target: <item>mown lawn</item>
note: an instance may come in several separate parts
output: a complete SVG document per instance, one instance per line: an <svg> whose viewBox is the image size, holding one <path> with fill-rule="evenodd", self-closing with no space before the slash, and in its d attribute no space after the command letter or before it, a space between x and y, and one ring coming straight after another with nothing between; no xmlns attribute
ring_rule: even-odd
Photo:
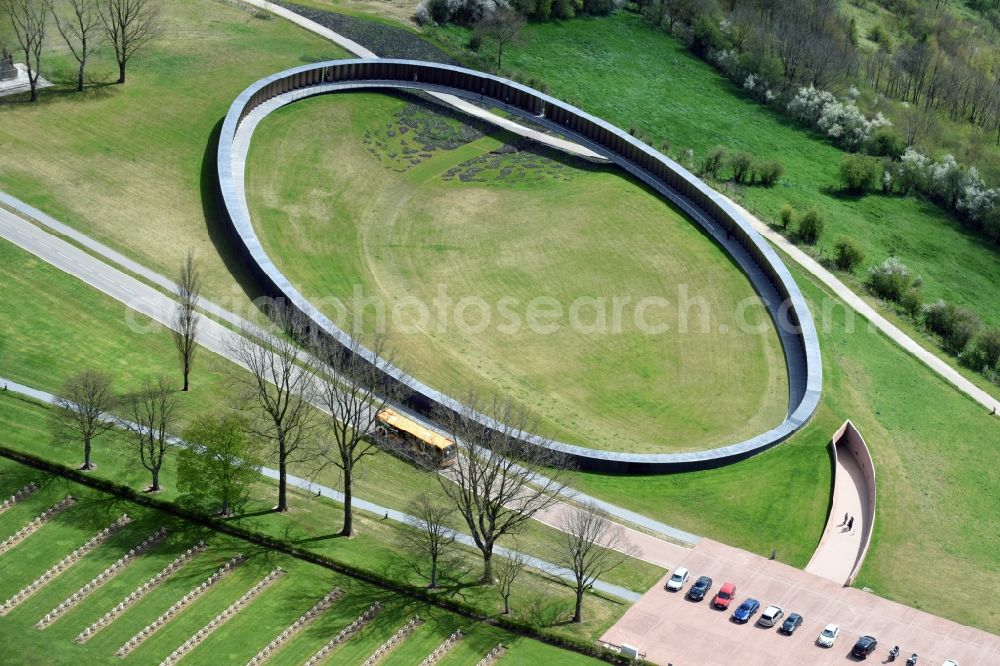
<svg viewBox="0 0 1000 666"><path fill-rule="evenodd" d="M245 289L252 297L256 292L231 247L216 213L213 186L217 131L233 98L250 83L273 72L307 62L343 57L346 53L328 41L282 20L256 18L239 4L207 0L163 3L163 33L130 62L125 86L114 85L118 72L109 48L96 51L87 69L91 83L83 94L72 92L69 80L75 81L75 64L52 25L43 62L43 75L61 85L41 92L40 101L32 106L9 97L0 101L0 138L4 158L0 164L0 188L166 275L174 275L189 247L201 258L206 294L233 307L246 305ZM12 43L9 22L0 21L0 42Z"/></svg>
<svg viewBox="0 0 1000 666"><path fill-rule="evenodd" d="M365 331L387 330L389 347L401 368L433 387L460 398L471 389L489 395L498 390L532 409L546 435L594 448L648 452L690 450L722 445L749 438L781 422L787 407L787 380L779 340L750 284L722 250L660 198L612 170L533 151L500 154L510 136L461 137L445 148L442 128L424 130L420 124L444 123L441 116L393 95L355 94L313 98L279 110L257 127L248 164L250 209L267 251L300 291L348 329L354 317ZM532 302L547 298L560 312L532 323Z"/></svg>
<svg viewBox="0 0 1000 666"><path fill-rule="evenodd" d="M42 488L11 510L0 515L0 533L10 533L68 493L79 502L0 558L5 573L0 583L0 597L6 599L123 512L133 517L133 522L99 549L91 553L0 620L0 630L8 644L17 636L16 656L7 649L0 657L0 663L37 664L120 664L113 651L238 552L248 556L247 561L201 596L129 655L125 663L157 663L277 566L287 573L184 658L194 664L244 663L334 586L345 594L314 623L287 643L276 658L303 661L377 599L384 607L374 620L336 652L335 660L362 661L414 614L425 620L422 626L391 655L389 663L417 663L459 627L467 634L452 663L474 663L498 642L503 642L527 664L542 656L558 664L582 664L599 662L537 643L307 563L202 528L0 458L0 494L7 496L34 479ZM170 536L44 630L32 627L38 619L160 525L170 529ZM82 646L72 641L78 633L200 538L210 546Z"/></svg>
<svg viewBox="0 0 1000 666"><path fill-rule="evenodd" d="M993 325L1000 325L1000 300L993 297L993 287L1000 279L1000 256L931 204L911 198L843 195L840 191L839 164L844 153L788 119L757 103L670 37L648 28L638 16L622 13L615 16L527 25L521 43L504 50L504 69L547 82L553 94L625 129L634 127L654 137L655 147L668 140L672 156L693 148L697 161L716 145L780 161L786 170L781 183L773 188L750 187L740 194L747 206L767 219L777 219L780 207L787 202L801 210L816 206L828 224L817 249L830 257L835 240L843 234L857 239L867 253L866 264L875 264L893 253L925 280L923 288L928 299L943 298L971 308ZM478 61L466 47L469 32L449 27L429 33L431 37L472 64L482 65L492 52L485 47Z"/></svg>

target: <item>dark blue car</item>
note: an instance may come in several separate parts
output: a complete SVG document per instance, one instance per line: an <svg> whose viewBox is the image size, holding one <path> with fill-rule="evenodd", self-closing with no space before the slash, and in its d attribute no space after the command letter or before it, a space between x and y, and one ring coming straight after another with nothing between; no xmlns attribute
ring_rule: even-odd
<svg viewBox="0 0 1000 666"><path fill-rule="evenodd" d="M734 611L731 618L734 622L743 624L748 622L753 615L757 613L760 607L760 603L756 599L748 598Z"/></svg>

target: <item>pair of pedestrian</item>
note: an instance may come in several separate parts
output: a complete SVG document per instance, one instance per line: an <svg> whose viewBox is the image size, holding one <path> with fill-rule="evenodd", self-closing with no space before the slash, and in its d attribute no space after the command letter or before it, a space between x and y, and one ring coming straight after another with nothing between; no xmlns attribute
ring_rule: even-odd
<svg viewBox="0 0 1000 666"><path fill-rule="evenodd" d="M846 525L848 531L850 531L853 527L854 518L847 513L845 513L844 520L842 525Z"/></svg>

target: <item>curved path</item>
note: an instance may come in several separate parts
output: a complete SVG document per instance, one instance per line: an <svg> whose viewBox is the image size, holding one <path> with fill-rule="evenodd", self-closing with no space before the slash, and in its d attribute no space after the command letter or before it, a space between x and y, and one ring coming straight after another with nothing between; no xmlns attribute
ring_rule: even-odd
<svg viewBox="0 0 1000 666"><path fill-rule="evenodd" d="M850 585L860 569L868 550L876 516L875 499L874 466L866 444L858 431L848 420L831 439L832 454L836 462L833 495L827 522L819 543L804 571L811 573L843 585ZM870 484L862 465L862 460L870 473ZM854 517L849 529L845 516ZM858 448L858 456L852 450L852 444Z"/></svg>
<svg viewBox="0 0 1000 666"><path fill-rule="evenodd" d="M811 416L818 405L823 377L818 339L810 310L779 256L724 198L677 164L625 132L556 99L505 79L457 67L416 61L371 59L323 62L290 69L265 78L248 87L231 105L220 135L217 163L220 189L232 233L250 269L268 295L283 298L316 324L317 329L350 348L350 337L304 298L271 260L254 231L247 203L244 178L246 158L254 128L272 111L302 98L346 90L389 89L441 92L473 99L535 122L609 159L679 207L720 245L741 268L768 309L782 343L789 380L789 407L785 421L765 433L739 443L708 450L671 454L635 454L598 450L526 435L525 443L552 448L569 456L583 469L620 473L657 473L713 468L739 461L780 443L797 431ZM496 426L486 415L471 413L455 400L419 382L395 367L387 370L408 396L407 405L427 414L443 407L488 427Z"/></svg>

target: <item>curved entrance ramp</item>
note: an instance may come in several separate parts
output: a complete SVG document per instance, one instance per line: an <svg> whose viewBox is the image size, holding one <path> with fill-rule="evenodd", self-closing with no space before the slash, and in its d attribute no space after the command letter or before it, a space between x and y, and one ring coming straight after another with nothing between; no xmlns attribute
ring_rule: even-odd
<svg viewBox="0 0 1000 666"><path fill-rule="evenodd" d="M862 436L849 419L834 434L831 441L832 454L834 462L834 489L830 512L822 538L805 570L845 586L852 585L868 551L874 526L876 494L874 466L869 450ZM845 514L854 518L850 530L844 523Z"/></svg>

